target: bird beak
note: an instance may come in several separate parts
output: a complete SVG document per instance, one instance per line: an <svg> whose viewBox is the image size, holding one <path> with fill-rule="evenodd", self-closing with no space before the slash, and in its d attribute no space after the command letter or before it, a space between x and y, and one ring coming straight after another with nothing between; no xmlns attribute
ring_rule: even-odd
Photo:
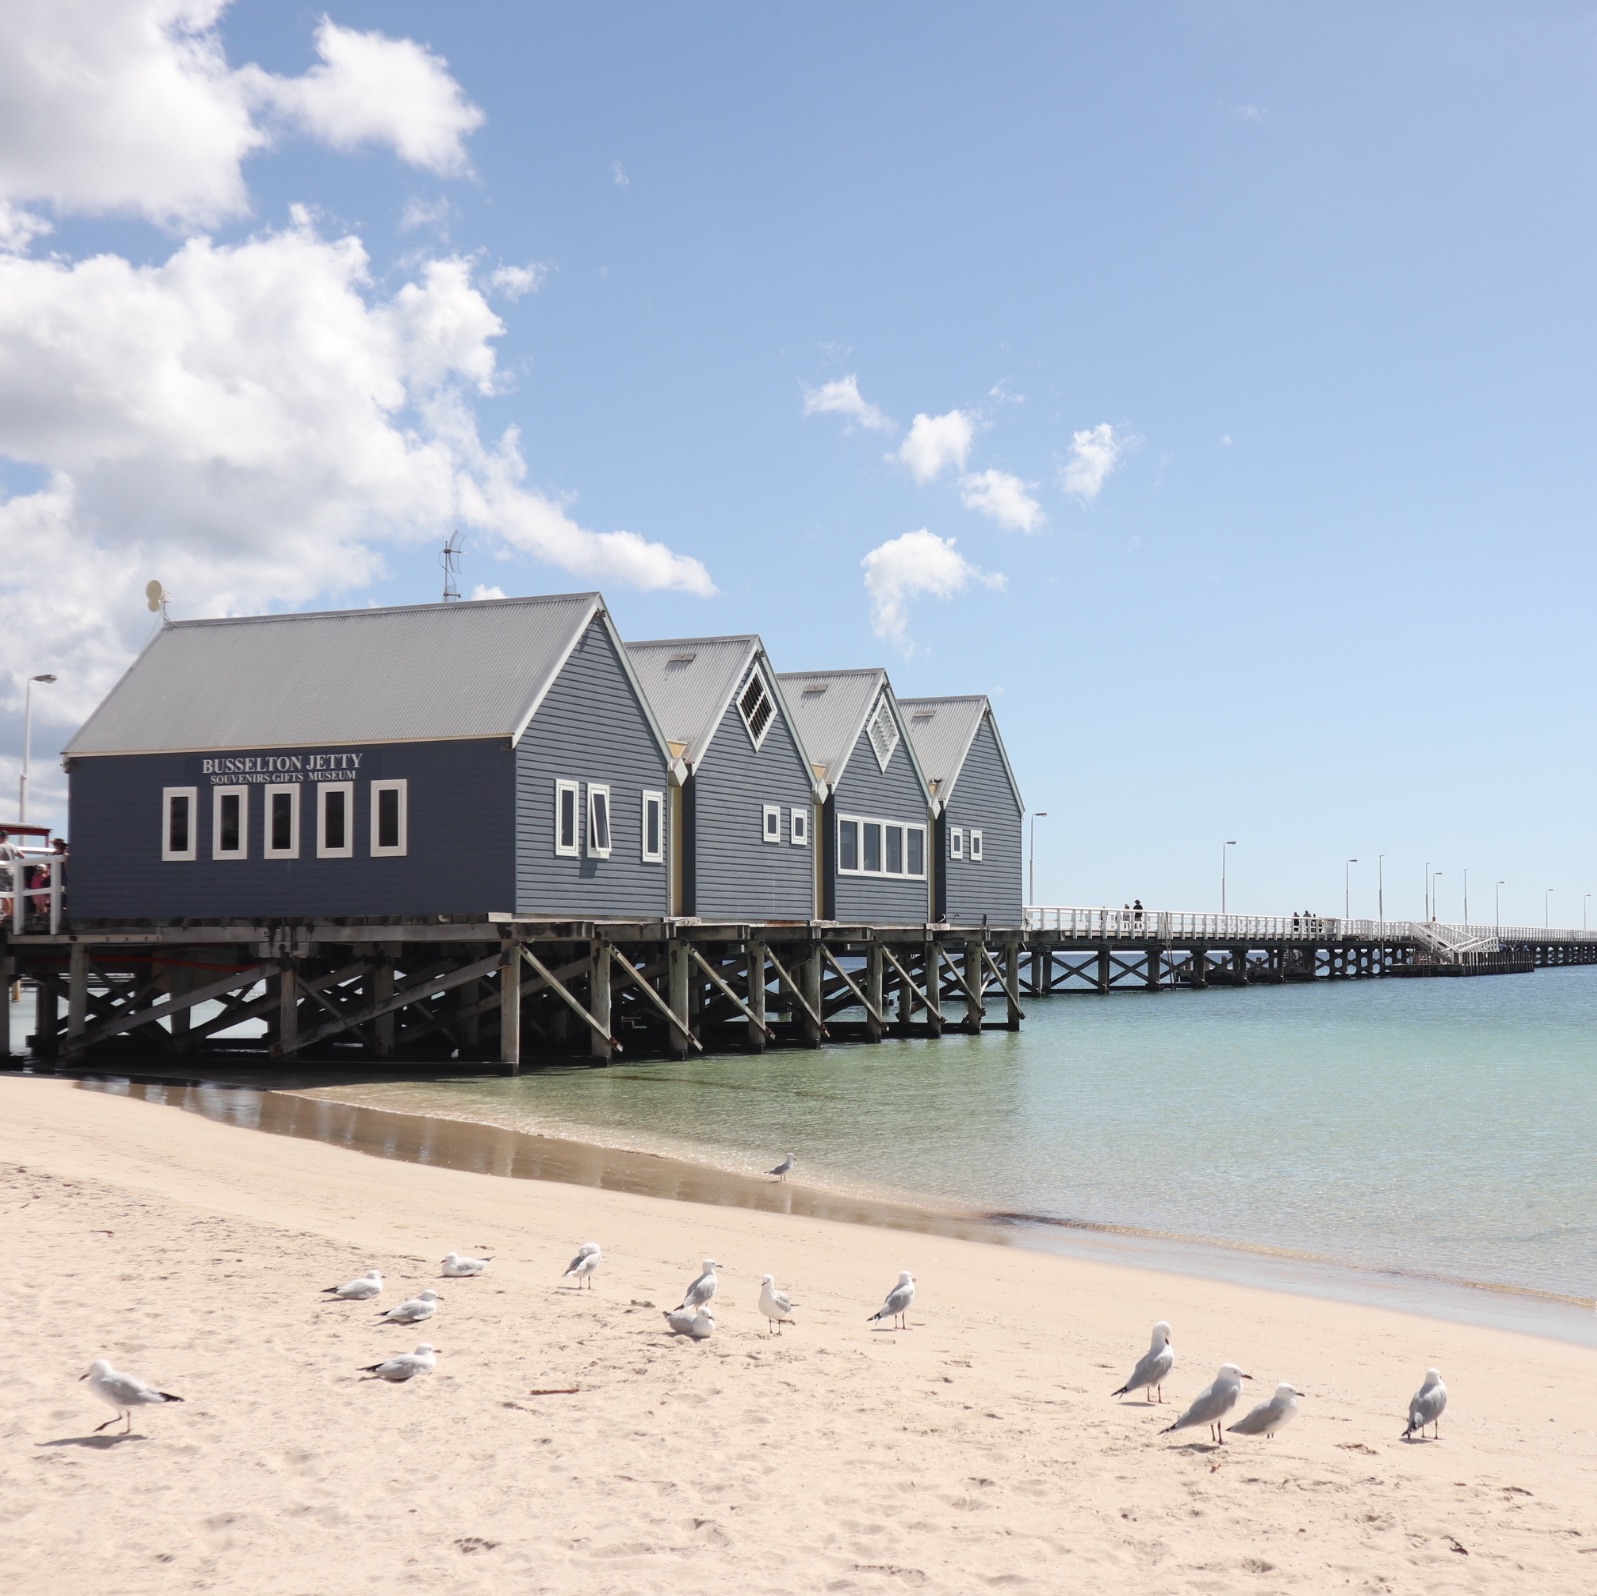
<svg viewBox="0 0 1597 1596"><path fill-rule="evenodd" d="M1247 1380L1251 1380L1254 1377L1247 1373L1242 1373L1240 1377Z"/></svg>
<svg viewBox="0 0 1597 1596"><path fill-rule="evenodd" d="M88 1378L91 1371L86 1371L84 1375L79 1377L79 1383Z"/></svg>

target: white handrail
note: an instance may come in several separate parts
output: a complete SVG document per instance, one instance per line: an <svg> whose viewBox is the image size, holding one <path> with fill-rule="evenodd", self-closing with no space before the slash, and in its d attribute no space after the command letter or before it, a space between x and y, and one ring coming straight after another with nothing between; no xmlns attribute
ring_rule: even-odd
<svg viewBox="0 0 1597 1596"><path fill-rule="evenodd" d="M1305 942L1346 941L1418 941L1437 948L1482 950L1492 943L1597 943L1597 931L1365 919L1295 915L1242 915L1187 911L1067 906L1029 905L1023 909L1025 928L1096 940L1123 938L1166 942L1194 938L1228 941L1297 939Z"/></svg>
<svg viewBox="0 0 1597 1596"><path fill-rule="evenodd" d="M45 900L48 905L50 935L59 934L62 914L61 855L50 850L15 847L17 858L0 860L0 870L6 889L0 896L10 900L12 931L20 936L25 930L28 898ZM44 886L32 887L27 886L27 873L34 863L48 863L50 877Z"/></svg>

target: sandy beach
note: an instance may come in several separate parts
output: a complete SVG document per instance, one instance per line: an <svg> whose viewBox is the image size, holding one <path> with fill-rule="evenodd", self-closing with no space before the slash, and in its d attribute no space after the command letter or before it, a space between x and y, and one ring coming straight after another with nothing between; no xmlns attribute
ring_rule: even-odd
<svg viewBox="0 0 1597 1596"><path fill-rule="evenodd" d="M401 1584L441 1591L652 1592L728 1584L765 1591L1589 1590L1597 1576L1597 1428L1590 1351L1551 1340L936 1235L389 1161L45 1080L0 1077L0 1210L14 1274L0 1462L8 1585L17 1592L234 1590L291 1596ZM1300 1420L1272 1442L1157 1433L1227 1359L1254 1375L1245 1404L1287 1378L1307 1392ZM99 1355L186 1399L136 1415L130 1439L90 1435L109 1414L76 1380ZM375 1267L389 1275L383 1306L435 1284L444 1302L424 1333L376 1327L368 1304L327 1304L318 1289ZM715 1338L697 1345L667 1337L662 1319L706 1254L723 1263ZM1172 1321L1178 1361L1162 1410L1111 1398L1161 1317ZM1452 1394L1438 1443L1401 1442L1405 1406L1428 1364L1440 1365ZM435 1375L404 1387L362 1380L356 1369L425 1339L443 1349ZM908 1334L865 1324L902 1267L920 1281ZM799 1302L799 1323L773 1339L755 1305L765 1270ZM605 1246L596 1291L579 1293L558 1279L578 1242ZM438 1281L438 1260L450 1248L494 1255L482 1279Z"/></svg>

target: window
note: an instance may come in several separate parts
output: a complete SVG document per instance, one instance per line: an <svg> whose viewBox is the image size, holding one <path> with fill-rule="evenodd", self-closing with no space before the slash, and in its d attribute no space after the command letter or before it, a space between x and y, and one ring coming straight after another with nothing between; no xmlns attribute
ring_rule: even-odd
<svg viewBox="0 0 1597 1596"><path fill-rule="evenodd" d="M983 831L976 829L972 829L969 834L969 859L979 863L983 858Z"/></svg>
<svg viewBox="0 0 1597 1596"><path fill-rule="evenodd" d="M754 746L757 750L774 716L774 707L761 673L757 667L750 677L739 698L739 710Z"/></svg>
<svg viewBox="0 0 1597 1596"><path fill-rule="evenodd" d="M197 789L193 787L163 788L162 858L164 862L194 861L197 857L195 816L197 804Z"/></svg>
<svg viewBox="0 0 1597 1596"><path fill-rule="evenodd" d="M212 850L215 860L248 858L248 787L215 787L213 791Z"/></svg>
<svg viewBox="0 0 1597 1596"><path fill-rule="evenodd" d="M867 725L868 734L879 766L885 772L900 739L897 722L885 692L879 699Z"/></svg>
<svg viewBox="0 0 1597 1596"><path fill-rule="evenodd" d="M266 858L291 859L299 857L299 807L300 787L296 784L265 787L266 833L263 853Z"/></svg>
<svg viewBox="0 0 1597 1596"><path fill-rule="evenodd" d="M762 807L762 838L765 843L779 844L781 840L781 806L768 804Z"/></svg>
<svg viewBox="0 0 1597 1596"><path fill-rule="evenodd" d="M808 823L810 818L808 809L796 806L791 809L790 822L790 836L792 844L796 846L808 846Z"/></svg>
<svg viewBox="0 0 1597 1596"><path fill-rule="evenodd" d="M370 851L372 857L403 857L408 852L408 782L400 779L371 782Z"/></svg>
<svg viewBox="0 0 1597 1596"><path fill-rule="evenodd" d="M345 782L317 783L317 807L318 813L317 854L318 858L348 858L353 856L353 820L354 784Z"/></svg>
<svg viewBox="0 0 1597 1596"><path fill-rule="evenodd" d="M916 879L926 879L926 827L891 821L845 816L838 821L838 869L840 873Z"/></svg>
<svg viewBox="0 0 1597 1596"><path fill-rule="evenodd" d="M589 857L608 858L611 852L611 835L610 790L607 785L588 784L587 853Z"/></svg>
<svg viewBox="0 0 1597 1596"><path fill-rule="evenodd" d="M579 856L579 787L575 781L555 780L554 851L556 855L574 857Z"/></svg>
<svg viewBox="0 0 1597 1596"><path fill-rule="evenodd" d="M664 862L664 795L658 791L643 791L642 796L642 822L641 855L644 862Z"/></svg>
<svg viewBox="0 0 1597 1596"><path fill-rule="evenodd" d="M962 827L950 827L949 832L949 854L951 859L964 859L964 832Z"/></svg>

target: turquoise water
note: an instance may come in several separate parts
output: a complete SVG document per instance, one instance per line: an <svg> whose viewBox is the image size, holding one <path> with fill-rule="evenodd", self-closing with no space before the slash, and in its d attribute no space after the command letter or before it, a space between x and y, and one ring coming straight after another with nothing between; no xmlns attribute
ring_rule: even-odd
<svg viewBox="0 0 1597 1596"><path fill-rule="evenodd" d="M1070 997L1033 1002L1023 1032L587 1069L554 1068L511 1079L399 1082L330 1090L341 1100L502 1124L756 1170L794 1151L802 1178L845 1188L915 1194L968 1207L1284 1252L1362 1268L1590 1298L1597 1290L1597 967L1521 976Z"/></svg>

